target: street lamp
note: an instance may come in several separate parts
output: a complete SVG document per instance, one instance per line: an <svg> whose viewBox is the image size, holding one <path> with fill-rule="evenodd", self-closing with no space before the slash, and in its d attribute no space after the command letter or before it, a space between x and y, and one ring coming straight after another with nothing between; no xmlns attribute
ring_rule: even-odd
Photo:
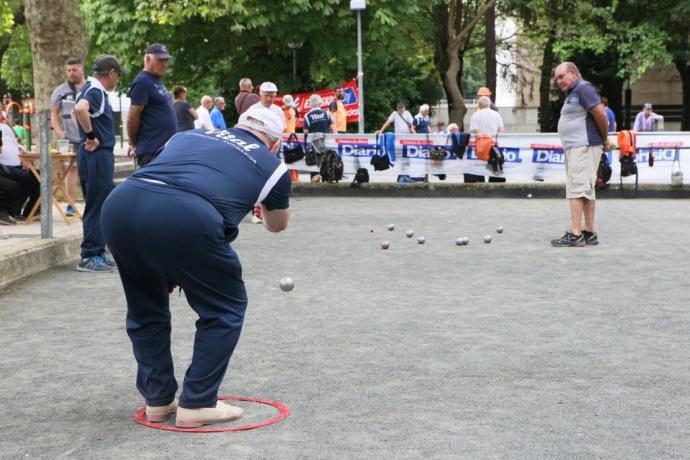
<svg viewBox="0 0 690 460"><path fill-rule="evenodd" d="M303 42L291 42L287 44L290 49L292 50L293 58L293 79L296 80L297 74L296 50L302 47L303 46Z"/></svg>
<svg viewBox="0 0 690 460"><path fill-rule="evenodd" d="M361 12L366 9L365 0L350 0L350 9L357 12L357 35L358 57L358 71L357 75L358 83L359 107L359 118L358 131L360 134L364 133L364 101L363 78L362 51L361 34Z"/></svg>

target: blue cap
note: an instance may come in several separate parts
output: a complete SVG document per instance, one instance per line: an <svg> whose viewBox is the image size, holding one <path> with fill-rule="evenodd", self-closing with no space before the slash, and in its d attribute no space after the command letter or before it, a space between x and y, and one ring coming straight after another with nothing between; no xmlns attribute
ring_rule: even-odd
<svg viewBox="0 0 690 460"><path fill-rule="evenodd" d="M154 43L149 46L146 50L146 54L150 54L155 55L160 59L168 59L172 58L167 47L163 44L158 43Z"/></svg>

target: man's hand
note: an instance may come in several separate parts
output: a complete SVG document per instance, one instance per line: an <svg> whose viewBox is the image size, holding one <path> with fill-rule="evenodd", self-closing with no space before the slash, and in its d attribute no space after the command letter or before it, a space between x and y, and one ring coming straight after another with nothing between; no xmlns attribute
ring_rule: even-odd
<svg viewBox="0 0 690 460"><path fill-rule="evenodd" d="M87 139L84 143L85 149L88 151L93 151L97 149L100 144L100 143L97 137L93 139Z"/></svg>
<svg viewBox="0 0 690 460"><path fill-rule="evenodd" d="M136 154L136 148L134 145L130 144L128 144L127 155L128 158L130 158Z"/></svg>

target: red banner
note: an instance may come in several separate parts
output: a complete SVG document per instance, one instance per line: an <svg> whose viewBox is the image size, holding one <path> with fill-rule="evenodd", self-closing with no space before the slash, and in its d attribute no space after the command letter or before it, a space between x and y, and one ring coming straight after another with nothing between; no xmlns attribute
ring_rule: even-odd
<svg viewBox="0 0 690 460"><path fill-rule="evenodd" d="M333 89L327 89L310 92L292 94L298 114L298 118L296 126L300 128L303 126L303 117L311 108L309 102L309 97L313 94L318 94L322 99L322 103L321 108L327 111L330 104L336 97L336 91ZM359 121L359 105L357 84L355 80L351 80L339 86L343 91L343 104L347 114L347 122L351 123ZM274 100L275 105L282 107L283 105L282 99L284 95L278 95Z"/></svg>

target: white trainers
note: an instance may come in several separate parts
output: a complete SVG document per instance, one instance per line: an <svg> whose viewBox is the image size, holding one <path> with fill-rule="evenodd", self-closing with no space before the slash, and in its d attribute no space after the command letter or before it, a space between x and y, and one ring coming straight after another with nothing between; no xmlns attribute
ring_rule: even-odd
<svg viewBox="0 0 690 460"><path fill-rule="evenodd" d="M243 414L243 409L231 405L219 400L215 407L208 408L190 409L180 407L177 409L176 426L182 428L195 428L203 425L227 422L240 418Z"/></svg>
<svg viewBox="0 0 690 460"><path fill-rule="evenodd" d="M169 416L177 411L177 398L169 404L164 406L152 406L146 405L146 417L148 421L160 423L165 421Z"/></svg>
<svg viewBox="0 0 690 460"><path fill-rule="evenodd" d="M259 218L254 215L252 215L251 222L254 224L259 224L263 223L262 219Z"/></svg>

